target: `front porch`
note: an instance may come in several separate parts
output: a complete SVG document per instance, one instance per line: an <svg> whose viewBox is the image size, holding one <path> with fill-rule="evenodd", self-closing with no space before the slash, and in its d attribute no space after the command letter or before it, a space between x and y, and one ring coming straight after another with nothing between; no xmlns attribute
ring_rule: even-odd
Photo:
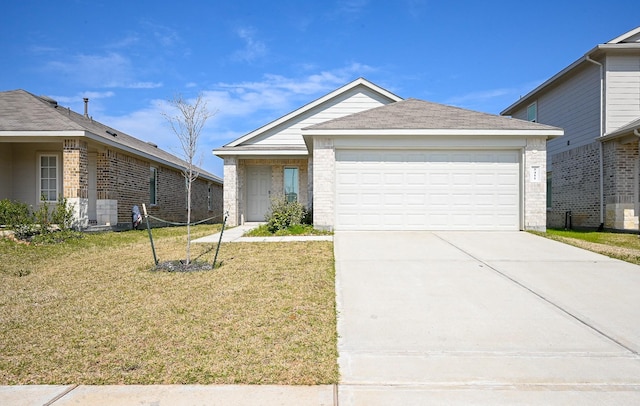
<svg viewBox="0 0 640 406"><path fill-rule="evenodd" d="M117 209L117 200L108 198L105 187L98 184L98 173L106 172L100 166L99 161L103 162L96 150L90 151L87 142L76 138L61 138L53 140L40 140L29 142L18 140L0 143L0 199L8 199L23 202L37 210L43 200L53 205L63 196L74 210L74 228L85 229L91 225L115 226L118 222Z"/></svg>
<svg viewBox="0 0 640 406"><path fill-rule="evenodd" d="M260 222L264 220L271 204L271 200L277 198L284 198L290 201L296 201L308 208L311 201L312 187L310 183L311 161L307 158L243 158L235 156L224 157L224 177L225 181L224 194L224 209L230 214L226 223L230 226L242 225L247 222Z"/></svg>

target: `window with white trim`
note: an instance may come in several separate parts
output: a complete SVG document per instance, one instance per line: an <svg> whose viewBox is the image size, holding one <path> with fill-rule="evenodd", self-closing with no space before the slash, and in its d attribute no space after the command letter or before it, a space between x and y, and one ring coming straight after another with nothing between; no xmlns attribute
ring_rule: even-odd
<svg viewBox="0 0 640 406"><path fill-rule="evenodd" d="M59 167L59 156L56 154L40 154L38 157L38 175L39 179L38 184L38 200L44 200L48 202L53 202L57 201L60 194L60 183L58 167Z"/></svg>
<svg viewBox="0 0 640 406"><path fill-rule="evenodd" d="M299 187L298 182L299 176L297 167L284 167L284 186L285 198L287 202L297 202L298 200Z"/></svg>
<svg viewBox="0 0 640 406"><path fill-rule="evenodd" d="M150 197L150 205L157 205L157 168L153 167L150 167L149 189Z"/></svg>
<svg viewBox="0 0 640 406"><path fill-rule="evenodd" d="M534 102L528 106L527 109L527 120L531 122L537 122L537 102Z"/></svg>

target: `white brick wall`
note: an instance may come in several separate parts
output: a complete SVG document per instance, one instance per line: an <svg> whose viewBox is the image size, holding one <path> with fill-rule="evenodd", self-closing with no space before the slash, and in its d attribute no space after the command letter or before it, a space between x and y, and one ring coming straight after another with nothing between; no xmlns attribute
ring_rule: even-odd
<svg viewBox="0 0 640 406"><path fill-rule="evenodd" d="M224 178L223 199L223 211L229 214L227 221L227 226L238 226L240 221L239 216L239 210L238 203L239 205L238 186L239 176L238 171L237 158L233 157L224 157L224 164L223 174Z"/></svg>
<svg viewBox="0 0 640 406"><path fill-rule="evenodd" d="M524 162L524 228L528 230L546 231L546 225L546 141L543 139L529 138L525 147ZM532 172L534 169L539 171L540 180L537 182L532 182Z"/></svg>
<svg viewBox="0 0 640 406"><path fill-rule="evenodd" d="M313 167L313 218L314 226L319 229L332 230L334 226L334 221L335 217L334 212L335 176L335 150L332 138L317 137L313 139L314 144Z"/></svg>

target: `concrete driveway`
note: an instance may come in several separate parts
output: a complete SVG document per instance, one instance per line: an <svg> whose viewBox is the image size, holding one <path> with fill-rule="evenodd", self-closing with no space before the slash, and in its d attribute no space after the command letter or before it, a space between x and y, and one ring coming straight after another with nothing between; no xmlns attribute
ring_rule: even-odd
<svg viewBox="0 0 640 406"><path fill-rule="evenodd" d="M334 238L336 260L340 372L339 405L500 404L640 404L640 267L522 232L337 232Z"/></svg>

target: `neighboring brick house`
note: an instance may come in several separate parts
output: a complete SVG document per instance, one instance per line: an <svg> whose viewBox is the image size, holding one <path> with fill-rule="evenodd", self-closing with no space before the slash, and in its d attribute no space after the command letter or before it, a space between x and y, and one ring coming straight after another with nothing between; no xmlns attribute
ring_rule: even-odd
<svg viewBox="0 0 640 406"><path fill-rule="evenodd" d="M40 204L41 196L53 204L61 195L74 207L75 227L83 230L91 226L131 227L131 210L134 205L147 205L150 214L169 221L186 222L186 182L182 172L186 162L160 149L155 145L138 139L94 120L88 115L85 101L85 115L79 114L59 105L50 98L36 96L23 90L0 92L0 198L24 202L35 208ZM192 186L192 221L215 216L221 222L222 208L222 179L201 169L200 174Z"/></svg>
<svg viewBox="0 0 640 406"><path fill-rule="evenodd" d="M548 179L548 227L563 227L570 218L574 227L638 230L640 170L638 148L640 133L640 26L604 44L599 44L570 65L504 110L501 114L560 127L565 130L565 136L548 141L547 173Z"/></svg>

